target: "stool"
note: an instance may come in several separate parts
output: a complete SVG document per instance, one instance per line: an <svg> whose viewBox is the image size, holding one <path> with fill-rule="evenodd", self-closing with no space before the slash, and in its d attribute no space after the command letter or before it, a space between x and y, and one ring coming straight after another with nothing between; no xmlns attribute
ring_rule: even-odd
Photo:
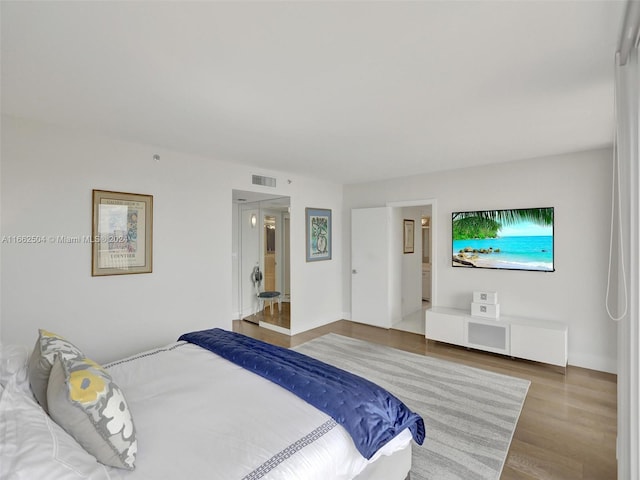
<svg viewBox="0 0 640 480"><path fill-rule="evenodd" d="M274 300L278 300L278 307L279 313L281 310L281 299L280 292L274 291L266 291L258 293L258 297L261 302L261 311L264 307L264 302L269 300L270 312L273 316L273 304Z"/></svg>

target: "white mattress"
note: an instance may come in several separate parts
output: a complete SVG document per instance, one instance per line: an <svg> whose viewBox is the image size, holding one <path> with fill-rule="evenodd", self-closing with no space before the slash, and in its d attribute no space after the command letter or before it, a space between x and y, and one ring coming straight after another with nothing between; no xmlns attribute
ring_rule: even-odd
<svg viewBox="0 0 640 480"><path fill-rule="evenodd" d="M329 417L282 388L195 345L180 342L107 365L108 370L124 393L133 416L138 438L138 453L134 472L101 466L80 452L74 451L65 433L44 414L23 411L20 418L5 411L17 405L17 391L10 396L6 390L0 398L0 418L5 439L0 446L0 460L16 457L11 468L12 478L101 479L151 480L180 478L197 479L201 478L227 480L252 479L306 480L351 479L382 455L390 455L407 447L412 439L410 432L405 430L368 461L360 455L346 431ZM20 420L33 424L45 422L38 434L27 435L20 427Z"/></svg>

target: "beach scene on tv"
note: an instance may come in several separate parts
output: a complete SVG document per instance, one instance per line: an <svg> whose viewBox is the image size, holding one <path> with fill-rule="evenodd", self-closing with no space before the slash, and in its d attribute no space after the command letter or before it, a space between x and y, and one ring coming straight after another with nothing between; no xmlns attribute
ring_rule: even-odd
<svg viewBox="0 0 640 480"><path fill-rule="evenodd" d="M456 267L546 271L554 271L553 233L554 209L549 208L494 210L452 213L453 257L452 265Z"/></svg>

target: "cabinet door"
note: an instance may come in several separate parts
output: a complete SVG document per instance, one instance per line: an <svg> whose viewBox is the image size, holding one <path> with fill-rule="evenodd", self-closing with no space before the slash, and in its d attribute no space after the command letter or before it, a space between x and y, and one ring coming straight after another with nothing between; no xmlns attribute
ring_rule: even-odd
<svg viewBox="0 0 640 480"><path fill-rule="evenodd" d="M542 328L534 326L513 324L511 327L511 355L515 357L557 365L566 367L567 361L567 331Z"/></svg>
<svg viewBox="0 0 640 480"><path fill-rule="evenodd" d="M425 334L426 338L452 344L460 345L464 345L464 321L463 317L438 313L427 310L425 314Z"/></svg>

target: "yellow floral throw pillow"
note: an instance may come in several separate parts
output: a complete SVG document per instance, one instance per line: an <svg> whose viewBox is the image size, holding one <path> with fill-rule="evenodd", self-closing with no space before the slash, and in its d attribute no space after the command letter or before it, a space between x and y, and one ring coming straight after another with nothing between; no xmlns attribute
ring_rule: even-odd
<svg viewBox="0 0 640 480"><path fill-rule="evenodd" d="M53 420L68 432L87 451L103 464L124 469L133 470L137 449L137 442L133 420L122 391L113 381L111 377L100 365L86 358L68 359L58 355L54 360L49 379L47 394L49 413Z"/></svg>
<svg viewBox="0 0 640 480"><path fill-rule="evenodd" d="M56 356L59 355L66 359L76 359L83 358L84 354L74 345L64 338L54 333L40 329L37 341L30 357L28 367L28 375L31 389L39 404L48 412L47 397L47 386L51 369Z"/></svg>

